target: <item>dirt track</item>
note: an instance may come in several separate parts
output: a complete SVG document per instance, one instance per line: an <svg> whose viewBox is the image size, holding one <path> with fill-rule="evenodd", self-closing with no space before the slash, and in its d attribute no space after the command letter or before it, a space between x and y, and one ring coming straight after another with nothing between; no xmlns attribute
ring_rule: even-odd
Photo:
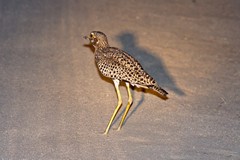
<svg viewBox="0 0 240 160"><path fill-rule="evenodd" d="M49 1L1 0L0 5L0 132L0 159L4 160L35 159L139 159L179 159L198 160L202 159L211 160L240 160L240 29L240 1L236 0L170 0L157 0L147 1L143 0L109 1L53 0ZM108 136L102 135L117 102L115 91L111 81L102 77L97 70L92 49L83 45L88 43L81 37L89 33L93 30L100 30L108 35L110 45L123 49L140 61L144 69L155 78L160 85L169 92L169 99L165 101L148 91L144 92L139 89L132 90L134 97L134 103L127 118L127 122L119 132L115 130L119 122L119 115ZM121 91L125 107L127 101L126 88L121 85Z"/></svg>

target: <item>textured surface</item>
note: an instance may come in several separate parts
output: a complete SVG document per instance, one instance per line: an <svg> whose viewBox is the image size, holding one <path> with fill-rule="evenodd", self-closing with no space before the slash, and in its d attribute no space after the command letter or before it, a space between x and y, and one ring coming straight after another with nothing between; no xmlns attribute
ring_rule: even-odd
<svg viewBox="0 0 240 160"><path fill-rule="evenodd" d="M158 159L217 160L240 160L240 97L239 93L240 87L240 61L240 33L239 0L154 0L150 1L140 0L107 1L102 0L98 1L52 0L31 1L27 0L0 0L0 134L0 159L6 160L33 159L136 159ZM99 74L94 62L94 56L89 48L82 45L87 42L81 38L93 30L100 30L107 34L111 45L125 50L138 60L150 75L165 89L169 92L169 99L165 101L149 92L144 93L140 90L133 90L134 102L128 116L127 121L120 132L112 130L107 137L101 134L105 128L117 100L112 83ZM120 87L124 104L128 101L125 87ZM112 128L117 127L120 117L118 116Z"/></svg>

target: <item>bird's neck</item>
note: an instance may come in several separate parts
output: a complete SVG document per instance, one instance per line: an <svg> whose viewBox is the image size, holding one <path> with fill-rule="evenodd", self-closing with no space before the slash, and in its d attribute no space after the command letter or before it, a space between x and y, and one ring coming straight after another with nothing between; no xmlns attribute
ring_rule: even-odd
<svg viewBox="0 0 240 160"><path fill-rule="evenodd" d="M93 47L95 47L95 51L100 50L104 50L108 48L110 46L107 44L103 45L98 45Z"/></svg>
<svg viewBox="0 0 240 160"><path fill-rule="evenodd" d="M104 49L108 47L109 47L109 45L107 41L106 39L106 41L104 40L100 41L99 41L95 44L94 48L95 46L95 49Z"/></svg>

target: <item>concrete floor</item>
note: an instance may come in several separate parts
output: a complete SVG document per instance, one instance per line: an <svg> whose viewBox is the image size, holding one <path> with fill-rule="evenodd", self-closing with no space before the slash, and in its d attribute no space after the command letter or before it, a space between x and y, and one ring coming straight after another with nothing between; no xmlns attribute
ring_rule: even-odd
<svg viewBox="0 0 240 160"><path fill-rule="evenodd" d="M150 1L138 0L109 1L105 0L94 1L72 0L48 0L34 1L0 0L0 133L0 160L38 159L63 159L131 159L144 160L148 159L221 160L240 160L240 155L240 18L240 0L154 0ZM139 60L145 70L155 78L160 85L169 92L169 100L163 100L151 92L138 89L133 90L134 101L126 122L121 131L116 131L122 111L117 117L107 137L102 134L117 103L115 91L112 82L100 75L95 65L93 53L82 36L89 34L93 30L100 30L108 35L110 45L121 48ZM125 107L127 100L127 95L125 87L121 86L121 91Z"/></svg>

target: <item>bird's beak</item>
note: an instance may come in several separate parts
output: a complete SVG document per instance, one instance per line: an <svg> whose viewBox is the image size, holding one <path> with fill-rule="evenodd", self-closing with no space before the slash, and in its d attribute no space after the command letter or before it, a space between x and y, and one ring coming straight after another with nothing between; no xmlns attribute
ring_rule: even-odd
<svg viewBox="0 0 240 160"><path fill-rule="evenodd" d="M83 36L84 39L88 39L89 40L90 39L89 36Z"/></svg>

